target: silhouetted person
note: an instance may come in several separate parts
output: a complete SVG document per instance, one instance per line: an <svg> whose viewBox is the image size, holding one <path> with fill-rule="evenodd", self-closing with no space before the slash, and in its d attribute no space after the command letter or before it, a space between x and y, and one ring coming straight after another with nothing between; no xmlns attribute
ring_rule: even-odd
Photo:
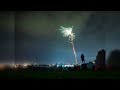
<svg viewBox="0 0 120 90"><path fill-rule="evenodd" d="M84 62L85 63L84 55L82 53L81 56L82 64Z"/></svg>

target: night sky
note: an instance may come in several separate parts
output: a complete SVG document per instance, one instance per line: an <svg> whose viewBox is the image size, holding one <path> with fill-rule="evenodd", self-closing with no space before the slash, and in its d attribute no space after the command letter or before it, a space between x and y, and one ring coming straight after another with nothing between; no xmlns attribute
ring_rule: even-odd
<svg viewBox="0 0 120 90"><path fill-rule="evenodd" d="M74 57L71 45L68 41L67 38L63 37L62 33L58 30L60 26L69 27L74 26L73 31L75 33L76 37L74 41L77 54L78 62L82 62L80 60L80 55L82 52L85 56L86 62L95 60L98 51L102 49L105 49L107 53L107 57L111 50L118 49L120 48L120 12L118 11L15 11L17 12L11 11L0 11L0 61L1 63L5 62L10 63L16 62L17 63L25 63L23 62L32 63L49 64L56 63L75 63L74 61Z"/></svg>

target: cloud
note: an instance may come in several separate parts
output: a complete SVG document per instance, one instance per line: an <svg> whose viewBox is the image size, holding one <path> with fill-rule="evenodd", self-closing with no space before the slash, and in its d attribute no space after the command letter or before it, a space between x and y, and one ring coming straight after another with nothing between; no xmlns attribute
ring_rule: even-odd
<svg viewBox="0 0 120 90"><path fill-rule="evenodd" d="M26 12L22 12L16 13L16 26L17 30L21 31L26 32L34 36L36 36L54 38L55 35L57 31L55 30L59 29L60 26L74 26L78 28L78 27L82 27L82 26L89 16L90 16L91 12L87 12L65 11L43 11L45 12L41 11L35 11L33 12L30 11Z"/></svg>

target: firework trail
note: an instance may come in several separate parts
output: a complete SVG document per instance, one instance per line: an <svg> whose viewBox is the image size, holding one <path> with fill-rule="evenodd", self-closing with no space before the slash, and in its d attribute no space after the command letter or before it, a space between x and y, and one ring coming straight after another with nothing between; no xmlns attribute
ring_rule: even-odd
<svg viewBox="0 0 120 90"><path fill-rule="evenodd" d="M72 31L73 27L74 26L66 28L62 26L61 26L59 30L61 31L62 34L63 32L63 37L68 37L69 42L72 44L74 56L75 56L75 60L76 64L78 64L77 61L77 57L75 49L73 40L75 39L75 35Z"/></svg>

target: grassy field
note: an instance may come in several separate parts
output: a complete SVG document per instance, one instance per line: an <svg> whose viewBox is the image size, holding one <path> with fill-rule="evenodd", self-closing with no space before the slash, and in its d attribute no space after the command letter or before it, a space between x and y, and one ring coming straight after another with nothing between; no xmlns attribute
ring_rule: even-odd
<svg viewBox="0 0 120 90"><path fill-rule="evenodd" d="M112 72L104 71L96 71L98 72L92 71L76 71L66 72L62 72L58 71L60 72L55 72L54 70L54 72L34 71L21 71L23 72L17 71L8 71L4 72L0 72L0 78L5 79L3 78L8 79L120 79L120 71L110 71Z"/></svg>

